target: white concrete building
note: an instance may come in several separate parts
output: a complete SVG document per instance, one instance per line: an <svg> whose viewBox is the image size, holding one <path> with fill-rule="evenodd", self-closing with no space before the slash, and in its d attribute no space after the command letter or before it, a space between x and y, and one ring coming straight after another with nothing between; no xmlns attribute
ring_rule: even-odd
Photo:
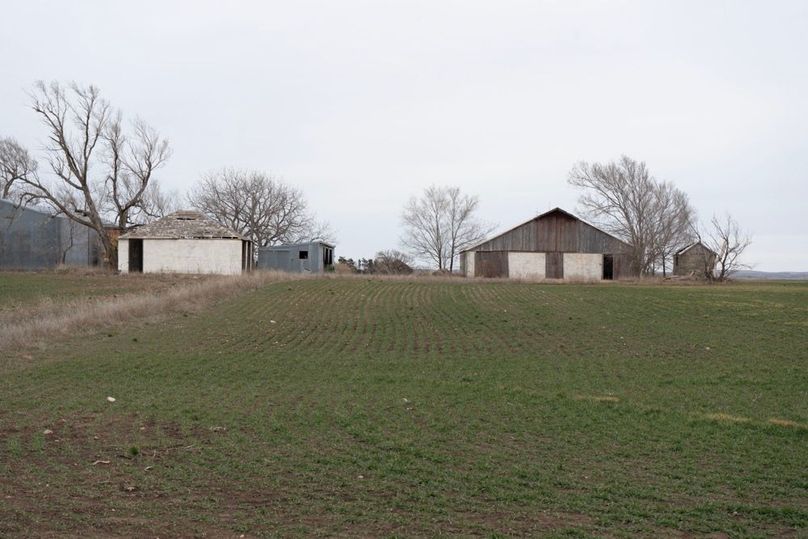
<svg viewBox="0 0 808 539"><path fill-rule="evenodd" d="M253 268L253 249L252 242L197 212L189 211L178 211L147 225L142 226L120 237L118 241L118 268L120 272L218 274L232 275L248 271Z"/></svg>

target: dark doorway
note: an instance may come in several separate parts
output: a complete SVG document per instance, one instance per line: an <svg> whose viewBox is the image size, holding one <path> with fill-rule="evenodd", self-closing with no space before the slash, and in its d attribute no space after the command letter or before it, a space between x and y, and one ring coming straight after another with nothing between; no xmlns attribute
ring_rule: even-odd
<svg viewBox="0 0 808 539"><path fill-rule="evenodd" d="M613 255L607 254L603 254L603 280L613 280L613 274L614 262Z"/></svg>
<svg viewBox="0 0 808 539"><path fill-rule="evenodd" d="M545 271L545 278L552 279L563 279L564 275L563 260L563 253L559 252L547 252L545 255L545 262L546 266Z"/></svg>
<svg viewBox="0 0 808 539"><path fill-rule="evenodd" d="M248 240L242 240L242 272L250 271L252 268L253 258L252 247L252 243Z"/></svg>
<svg viewBox="0 0 808 539"><path fill-rule="evenodd" d="M128 242L128 250L129 272L133 272L142 273L143 269L143 239L130 239Z"/></svg>
<svg viewBox="0 0 808 539"><path fill-rule="evenodd" d="M482 252L478 251L474 253L475 259L475 276L490 278L495 278L508 277L509 273L508 260L508 252L503 251L493 252Z"/></svg>

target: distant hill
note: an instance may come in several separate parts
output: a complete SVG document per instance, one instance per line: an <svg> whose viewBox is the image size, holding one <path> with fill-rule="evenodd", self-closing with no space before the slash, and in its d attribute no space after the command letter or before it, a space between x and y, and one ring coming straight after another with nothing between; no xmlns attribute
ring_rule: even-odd
<svg viewBox="0 0 808 539"><path fill-rule="evenodd" d="M732 278L739 279L762 280L808 280L808 272L769 272L749 270L740 270L732 275Z"/></svg>

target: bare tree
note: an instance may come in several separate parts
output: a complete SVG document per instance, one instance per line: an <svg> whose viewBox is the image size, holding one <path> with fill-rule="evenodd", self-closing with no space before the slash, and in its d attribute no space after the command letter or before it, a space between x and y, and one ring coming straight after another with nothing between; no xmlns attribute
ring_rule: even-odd
<svg viewBox="0 0 808 539"><path fill-rule="evenodd" d="M402 216L404 231L402 242L416 257L431 261L441 270L453 271L455 261L461 251L483 240L494 228L482 223L474 215L478 205L478 197L463 194L458 187L443 187L431 186L425 190L421 197L412 197L405 206Z"/></svg>
<svg viewBox="0 0 808 539"><path fill-rule="evenodd" d="M205 175L188 196L189 203L196 208L222 224L249 238L259 246L275 245L281 243L307 241L315 239L331 240L333 233L326 223L318 222L309 212L307 203L301 191L263 172L226 168Z"/></svg>
<svg viewBox="0 0 808 539"><path fill-rule="evenodd" d="M53 177L43 178L35 170L20 179L23 198L28 202L43 201L73 221L92 228L96 231L103 247L105 262L115 268L117 261L116 245L105 231L105 219L112 219L117 226L125 230L132 224L134 215L145 210L149 188L155 189L153 175L170 157L169 143L141 121L135 121L131 135L126 135L121 125L121 114L100 96L100 90L94 86L81 86L74 83L65 88L57 82L46 84L40 81L35 84L31 96L32 107L49 132L45 158Z"/></svg>
<svg viewBox="0 0 808 539"><path fill-rule="evenodd" d="M160 218L165 216L180 209L179 205L180 195L175 191L168 192L163 190L160 183L155 182L150 182L142 196L141 204L133 208L129 214L129 221L133 224L142 224L150 220Z"/></svg>
<svg viewBox="0 0 808 539"><path fill-rule="evenodd" d="M455 262L460 252L482 241L493 232L494 226L486 225L473 217L479 202L478 197L463 194L458 187L451 187L446 189L446 196L448 200L448 220L449 242L448 252L449 272L453 271Z"/></svg>
<svg viewBox="0 0 808 539"><path fill-rule="evenodd" d="M432 185L425 190L421 198L412 197L405 206L402 218L406 233L402 239L402 244L412 252L415 257L433 261L440 271L445 268L447 244L445 226L445 216L447 212L447 202L440 189Z"/></svg>
<svg viewBox="0 0 808 539"><path fill-rule="evenodd" d="M105 143L106 157L109 168L103 192L107 196L104 200L115 220L115 225L124 230L131 224L140 224L148 218L163 217L170 204L156 182L151 181L155 170L164 164L170 155L168 142L160 137L157 132L139 119L132 124L133 132L132 136L127 136L121 125L121 116L118 112L111 120L102 134Z"/></svg>
<svg viewBox="0 0 808 539"><path fill-rule="evenodd" d="M694 236L692 232L692 224L695 218L695 213L690 204L686 194L667 182L661 182L656 185L656 193L654 198L653 223L651 238L652 244L651 250L656 261L661 265L663 276L667 276L668 263L672 261L673 255L682 248L692 243Z"/></svg>
<svg viewBox="0 0 808 539"><path fill-rule="evenodd" d="M741 257L746 249L751 243L751 235L741 230L737 222L730 214L726 214L723 218L713 217L711 221L711 227L706 236L706 241L699 239L716 253L715 265L707 275L719 281L726 281L734 272L750 267L740 261Z"/></svg>
<svg viewBox="0 0 808 539"><path fill-rule="evenodd" d="M377 252L373 262L374 272L380 274L401 275L413 273L412 265L413 261L411 256L397 250L386 250Z"/></svg>
<svg viewBox="0 0 808 539"><path fill-rule="evenodd" d="M20 186L26 179L32 176L36 173L37 165L36 161L31 157L28 151L13 138L0 138L0 198L7 199L15 198L19 193Z"/></svg>
<svg viewBox="0 0 808 539"><path fill-rule="evenodd" d="M685 194L670 183L656 181L650 174L645 164L623 155L619 161L604 164L581 162L575 165L569 175L568 182L573 186L584 190L578 202L585 214L607 231L633 245L633 265L642 274L652 274L655 266L659 261L666 273L667 261L675 250L687 241L694 213Z"/></svg>
<svg viewBox="0 0 808 539"><path fill-rule="evenodd" d="M67 225L67 241L63 241L61 245L60 262L64 266L67 262L67 255L75 245L75 238L77 230L76 229L78 225L72 221L66 221Z"/></svg>
<svg viewBox="0 0 808 539"><path fill-rule="evenodd" d="M291 240L300 242L304 241L319 240L329 243L337 243L336 233L329 222L318 220L311 216L308 227L304 233L296 239Z"/></svg>

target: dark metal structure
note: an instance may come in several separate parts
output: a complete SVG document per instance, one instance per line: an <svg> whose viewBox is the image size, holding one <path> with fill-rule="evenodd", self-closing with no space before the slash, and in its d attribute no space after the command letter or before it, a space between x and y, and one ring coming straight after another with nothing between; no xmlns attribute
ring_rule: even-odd
<svg viewBox="0 0 808 539"><path fill-rule="evenodd" d="M57 216L42 210L21 206L14 202L0 199L0 269L18 269L29 270L50 269L62 264L72 266L94 266L99 264L101 255L100 241L95 230L75 222L63 216Z"/></svg>

